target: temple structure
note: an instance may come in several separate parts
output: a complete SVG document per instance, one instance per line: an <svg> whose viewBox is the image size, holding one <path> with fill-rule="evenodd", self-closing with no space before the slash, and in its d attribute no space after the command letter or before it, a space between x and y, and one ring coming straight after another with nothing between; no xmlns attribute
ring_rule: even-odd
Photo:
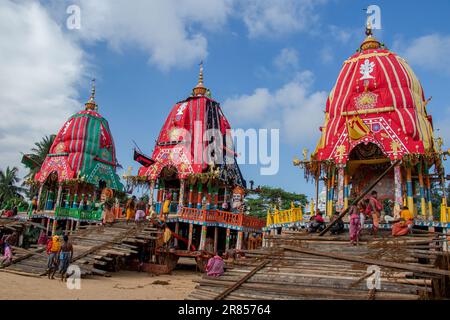
<svg viewBox="0 0 450 320"><path fill-rule="evenodd" d="M250 233L260 233L265 221L245 215L243 211L243 198L245 194L246 183L237 164L230 134L231 127L222 110L219 103L212 99L210 91L203 85L203 66L201 65L198 83L188 98L175 104L169 114L160 132L151 159L135 152L135 160L144 165L139 169L138 177L149 184L150 192L149 206L154 213L165 219L175 235L177 252L196 252L203 251L214 252L232 247L241 248L243 243ZM170 215L163 217L163 203L170 199Z"/></svg>
<svg viewBox="0 0 450 320"><path fill-rule="evenodd" d="M406 206L414 213L416 226L432 228L437 226L447 233L449 209L446 202L444 162L449 152L442 150L443 139L434 137L432 116L427 112L427 105L431 99L426 99L421 84L406 60L389 50L374 37L370 23L366 28L366 36L355 54L345 60L334 86L329 95L326 103L324 124L320 127L321 135L314 152L308 157L308 151L304 148L302 160L294 159L293 164L304 169L306 179L313 178L316 184L315 204L321 203L319 196L319 185L322 180L326 189L325 210L327 217L344 211L353 200L367 191L372 184L376 183L374 189L383 205L382 214L397 218L402 207ZM276 216L290 216L288 210L284 212L271 212L265 229L266 233L284 228L306 227L308 217L301 217L306 220L284 221ZM441 189L441 204L434 204L433 210L432 185ZM386 219L382 220L380 228L391 228Z"/></svg>
<svg viewBox="0 0 450 320"><path fill-rule="evenodd" d="M123 191L123 186L115 170L119 165L116 158L114 142L108 123L98 112L98 106L95 100L95 88L93 80L91 95L83 110L71 116L65 123L58 133L43 164L34 178L34 182L39 186L38 199L38 211L29 213L32 218L47 218L47 230L49 229L50 221L53 220L52 233L56 230L58 221L64 221L66 229L75 227L76 221L97 221L101 219L101 208L95 205L103 193L103 197L112 197L114 191Z"/></svg>
<svg viewBox="0 0 450 320"><path fill-rule="evenodd" d="M294 160L294 165L299 165L304 168L307 177L312 176L316 181L323 180L327 189L327 199L326 212L329 217L334 212L340 212L394 162L400 161L374 188L384 204L384 212L396 217L404 204L413 210L418 221L435 221L447 222L447 214L445 209L441 212L434 212L431 200L431 184L433 180L438 181L444 189L444 172L442 161L441 139L434 139L432 118L427 111L427 102L421 84L411 68L403 58L389 50L374 37L369 23L366 29L366 37L355 54L344 62L336 82L327 100L324 125L320 127L321 135L315 150L308 159L304 152L304 160ZM444 191L443 208L446 208Z"/></svg>

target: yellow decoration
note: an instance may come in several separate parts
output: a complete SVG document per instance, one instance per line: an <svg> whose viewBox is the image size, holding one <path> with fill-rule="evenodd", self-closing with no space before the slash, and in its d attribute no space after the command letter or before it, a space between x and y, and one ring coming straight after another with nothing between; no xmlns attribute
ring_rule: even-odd
<svg viewBox="0 0 450 320"><path fill-rule="evenodd" d="M370 130L367 126L363 121L362 119L357 116L354 116L351 120L347 122L347 126L349 135L352 140L358 140L367 135L370 131Z"/></svg>
<svg viewBox="0 0 450 320"><path fill-rule="evenodd" d="M397 153L401 146L399 142L396 140L392 140L390 145L393 152L396 157Z"/></svg>
<svg viewBox="0 0 450 320"><path fill-rule="evenodd" d="M346 151L346 147L344 145L340 145L337 149L337 154L340 160L342 160L343 157Z"/></svg>
<svg viewBox="0 0 450 320"><path fill-rule="evenodd" d="M293 203L291 203L291 209L285 210L280 210L276 209L276 207L273 208L273 213L270 212L270 209L268 209L266 223L266 227L269 227L270 225L274 225L292 223L298 222L303 220L303 215L302 208L300 207L295 207Z"/></svg>

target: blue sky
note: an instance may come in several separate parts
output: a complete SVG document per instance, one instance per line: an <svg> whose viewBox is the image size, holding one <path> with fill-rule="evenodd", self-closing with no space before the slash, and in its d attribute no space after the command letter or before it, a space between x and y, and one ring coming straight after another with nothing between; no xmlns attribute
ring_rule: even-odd
<svg viewBox="0 0 450 320"><path fill-rule="evenodd" d="M326 96L333 86L343 61L357 49L363 39L366 13L362 10L372 3L381 7L382 30L375 31L376 37L408 60L422 83L427 97L434 96L428 110L434 117L435 127L446 140L450 139L450 132L446 127L450 109L448 83L450 79L450 26L446 23L450 5L448 1L419 2L411 1L384 1L370 2L342 0L225 1L188 0L184 1L79 1L1 2L0 7L0 68L6 68L0 81L6 93L0 94L0 117L6 120L0 126L0 168L7 165L19 165L18 151L25 151L44 134L55 133L70 114L80 109L89 96L89 78L97 78L97 101L100 113L108 120L115 140L118 158L125 170L132 165L135 173L138 166L132 159L133 139L146 154L151 152L160 129L173 104L187 97L196 83L199 61L204 60L205 82L235 128L281 128L280 172L273 176L260 176L258 166L242 166L244 177L258 185L266 184L312 195L314 187L303 179L303 172L291 164L295 155L300 157L303 146L313 151L320 132L318 128L322 123ZM81 30L68 30L65 24L68 16L66 9L73 3L81 8ZM8 105L18 106L11 110Z"/></svg>

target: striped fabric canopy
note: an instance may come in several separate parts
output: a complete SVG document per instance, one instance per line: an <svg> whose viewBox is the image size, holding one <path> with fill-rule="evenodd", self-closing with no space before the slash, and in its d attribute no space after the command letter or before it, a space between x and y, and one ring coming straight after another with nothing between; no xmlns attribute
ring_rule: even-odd
<svg viewBox="0 0 450 320"><path fill-rule="evenodd" d="M100 114L93 110L83 110L72 116L68 120L60 130L40 170L35 177L36 180L42 183L46 181L47 177L53 172L57 173L59 182L76 178L80 178L87 182L98 186L100 181L104 181L108 187L118 190L123 190L123 186L115 171L118 164L116 159L114 142L109 127L108 123Z"/></svg>
<svg viewBox="0 0 450 320"><path fill-rule="evenodd" d="M432 121L426 110L426 102L421 84L410 67L404 59L389 50L381 48L362 50L345 61L339 74L336 83L327 100L324 126L321 128L322 134L313 156L320 160L334 160L338 163L345 163L352 149L360 143L373 143L379 146L385 155L393 160L402 158L406 153L423 154L434 151ZM349 124L358 123L367 125L369 131L366 135L361 129L362 134L349 134Z"/></svg>

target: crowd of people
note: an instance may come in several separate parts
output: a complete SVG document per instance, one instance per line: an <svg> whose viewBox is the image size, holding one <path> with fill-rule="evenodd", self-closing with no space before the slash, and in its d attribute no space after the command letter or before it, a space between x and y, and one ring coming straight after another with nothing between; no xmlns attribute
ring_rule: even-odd
<svg viewBox="0 0 450 320"><path fill-rule="evenodd" d="M371 234L376 238L378 234L381 215L383 208L382 204L378 197L377 191L372 191L370 196L351 206L348 211L349 219L349 237L352 244L357 245L360 239L366 221L370 220L372 225ZM407 206L404 206L398 218L394 218L388 222L392 224L392 236L402 236L410 233L414 222L414 218L413 215ZM308 230L309 233L314 233L323 231L327 226L323 217L323 213L316 209L316 214L310 218L310 222ZM331 219L330 223L332 223L330 230L331 234L339 234L345 232L345 226L341 216L339 218L339 213L335 213Z"/></svg>

